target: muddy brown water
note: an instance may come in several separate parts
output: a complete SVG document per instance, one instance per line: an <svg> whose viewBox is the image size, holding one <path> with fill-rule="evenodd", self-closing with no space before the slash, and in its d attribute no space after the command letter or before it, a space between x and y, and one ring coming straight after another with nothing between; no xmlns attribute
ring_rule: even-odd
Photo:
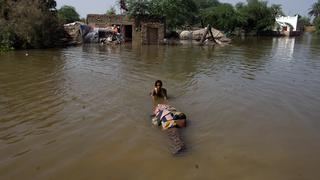
<svg viewBox="0 0 320 180"><path fill-rule="evenodd" d="M320 38L309 33L303 36L294 38L258 38L236 39L230 46L220 47L201 47L192 45L176 46L135 46L131 45L111 46L87 45L62 49L15 51L0 55L0 180L29 179L185 179L200 179L239 180L257 179L262 180L278 179L285 180L320 180ZM187 151L178 156L172 156L169 151L166 136L159 129L152 127L149 117L151 109L151 101L148 95L156 79L162 79L168 91L169 102L178 109L186 113L189 119L188 128L181 130L187 146Z"/></svg>

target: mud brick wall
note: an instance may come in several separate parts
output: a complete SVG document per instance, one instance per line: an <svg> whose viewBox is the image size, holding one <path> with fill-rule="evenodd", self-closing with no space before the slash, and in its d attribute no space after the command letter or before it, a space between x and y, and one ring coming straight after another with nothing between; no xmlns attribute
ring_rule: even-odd
<svg viewBox="0 0 320 180"><path fill-rule="evenodd" d="M141 38L142 44L148 44L149 40L148 42L148 28L154 28L158 29L158 44L164 43L163 42L165 34L165 25L163 23L155 22L144 22L142 23L141 24L141 36L142 36Z"/></svg>

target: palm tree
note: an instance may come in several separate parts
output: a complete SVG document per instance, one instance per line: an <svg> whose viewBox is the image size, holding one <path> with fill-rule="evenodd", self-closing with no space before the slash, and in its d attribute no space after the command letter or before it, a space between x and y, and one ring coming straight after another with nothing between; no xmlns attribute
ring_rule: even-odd
<svg viewBox="0 0 320 180"><path fill-rule="evenodd" d="M320 0L317 1L319 2L315 2L310 9L309 13L307 13L311 16L314 16L315 18L315 19L319 17L320 15Z"/></svg>
<svg viewBox="0 0 320 180"><path fill-rule="evenodd" d="M280 4L272 4L271 7L272 12L274 16L283 16L284 14L282 10L282 8Z"/></svg>

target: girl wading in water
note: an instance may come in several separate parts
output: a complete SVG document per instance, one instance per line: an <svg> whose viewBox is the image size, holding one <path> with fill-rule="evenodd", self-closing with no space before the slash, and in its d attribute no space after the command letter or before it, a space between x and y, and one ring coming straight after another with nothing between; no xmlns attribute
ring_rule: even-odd
<svg viewBox="0 0 320 180"><path fill-rule="evenodd" d="M152 122L152 124L159 127L166 132L171 142L171 151L174 155L180 152L184 149L185 149L185 145L183 140L178 130L178 128L182 128L186 127L186 115L183 113L178 111L173 107L168 104L167 97L167 90L164 88L162 88L162 81L158 79L155 83L155 87L154 88L150 94L152 96L153 106L153 112L151 116Z"/></svg>
<svg viewBox="0 0 320 180"><path fill-rule="evenodd" d="M155 87L150 94L151 94L153 102L153 114L151 115L153 118L152 120L154 125L158 125L158 126L162 125L162 129L167 129L175 127L185 127L186 125L186 117L184 113L178 111L173 107L168 104L167 97L167 90L164 88L162 88L162 81L158 79L155 83Z"/></svg>
<svg viewBox="0 0 320 180"><path fill-rule="evenodd" d="M159 104L167 104L167 90L161 86L163 85L163 84L161 80L157 80L156 82L155 80L155 86L151 93L149 94L152 96L153 104L153 109L155 109L155 107Z"/></svg>

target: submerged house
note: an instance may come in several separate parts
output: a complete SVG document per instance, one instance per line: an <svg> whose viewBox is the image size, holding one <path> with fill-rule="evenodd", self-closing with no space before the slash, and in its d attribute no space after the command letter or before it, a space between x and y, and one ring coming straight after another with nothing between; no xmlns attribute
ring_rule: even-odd
<svg viewBox="0 0 320 180"><path fill-rule="evenodd" d="M301 32L300 29L298 22L298 15L292 17L290 16L280 16L276 17L276 25L274 31L278 35L292 36L296 36L300 35Z"/></svg>
<svg viewBox="0 0 320 180"><path fill-rule="evenodd" d="M124 41L129 42L131 41L135 43L150 44L158 44L163 43L164 38L165 34L165 23L163 18L146 18L138 22L124 15L117 15L95 14L87 14L87 24L91 27L97 29L101 29L98 34L100 36L97 38L104 38L105 35L104 30L114 26L118 27L120 32L119 33L123 36Z"/></svg>

